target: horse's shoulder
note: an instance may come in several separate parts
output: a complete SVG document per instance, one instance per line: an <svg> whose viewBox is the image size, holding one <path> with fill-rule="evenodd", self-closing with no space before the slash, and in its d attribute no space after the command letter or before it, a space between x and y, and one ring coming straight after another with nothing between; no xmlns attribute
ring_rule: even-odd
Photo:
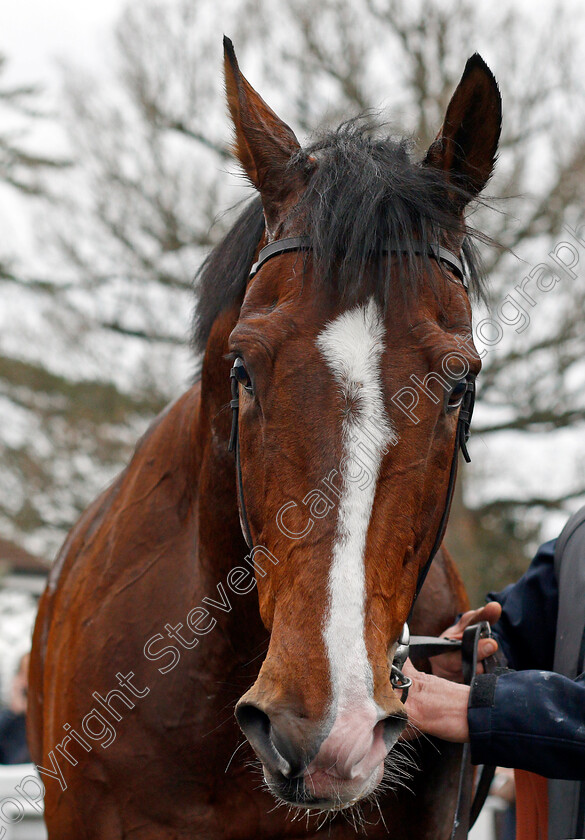
<svg viewBox="0 0 585 840"><path fill-rule="evenodd" d="M68 633L81 633L81 627L74 615L99 600L100 587L106 585L106 570L123 558L123 513L132 510L138 532L144 525L139 519L149 516L140 509L140 492L148 493L148 484L157 484L163 475L172 475L177 482L186 481L187 457L193 457L192 439L198 428L200 388L196 385L163 410L152 422L137 443L129 464L87 508L69 533L50 571L46 588L39 605L31 665L32 694L29 715L30 740L36 755L40 755L42 740L42 708L45 661L50 640L55 641L55 633L69 639Z"/></svg>

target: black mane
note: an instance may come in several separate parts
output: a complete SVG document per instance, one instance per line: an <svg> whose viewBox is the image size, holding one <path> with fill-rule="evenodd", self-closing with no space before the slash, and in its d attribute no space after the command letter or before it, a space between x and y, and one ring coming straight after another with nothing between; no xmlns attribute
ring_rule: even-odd
<svg viewBox="0 0 585 840"><path fill-rule="evenodd" d="M201 266L195 278L197 298L194 319L194 331L192 343L195 350L202 353L205 349L213 324L219 314L236 301L243 298L254 256L265 227L262 205L259 197L255 197L245 208L233 226L219 243L210 253Z"/></svg>
<svg viewBox="0 0 585 840"><path fill-rule="evenodd" d="M416 293L422 278L425 259L420 257L420 248L439 242L441 232L457 231L460 224L453 203L453 193L462 205L474 197L447 185L444 173L411 160L409 143L378 136L362 117L341 125L337 130L324 135L293 158L290 167L308 167L314 158L317 162L307 188L294 211L310 238L315 282L332 285L338 295L349 302L368 290L381 304L386 304L390 278L390 261L380 259L385 249L392 248L399 242L404 258L397 276L405 295ZM214 321L221 311L243 297L255 251L265 228L261 202L258 196L248 204L232 228L206 259L197 275L198 299L195 317L194 347L200 352L204 350ZM463 247L472 292L481 296L481 283L474 245L468 234ZM365 269L373 265L380 266L377 272Z"/></svg>

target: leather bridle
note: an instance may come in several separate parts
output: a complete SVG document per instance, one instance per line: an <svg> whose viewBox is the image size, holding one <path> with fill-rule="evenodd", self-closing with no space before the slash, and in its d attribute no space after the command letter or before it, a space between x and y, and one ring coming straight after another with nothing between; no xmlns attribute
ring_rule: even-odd
<svg viewBox="0 0 585 840"><path fill-rule="evenodd" d="M469 287L466 272L461 259L443 246L430 244L426 248L418 247L412 243L403 243L399 240L388 247L381 247L380 254L402 254L425 255L445 264L458 278L467 291ZM296 251L311 251L311 240L309 236L285 238L271 243L262 248L255 263L250 270L250 278L254 277L263 265L273 257L281 254Z"/></svg>

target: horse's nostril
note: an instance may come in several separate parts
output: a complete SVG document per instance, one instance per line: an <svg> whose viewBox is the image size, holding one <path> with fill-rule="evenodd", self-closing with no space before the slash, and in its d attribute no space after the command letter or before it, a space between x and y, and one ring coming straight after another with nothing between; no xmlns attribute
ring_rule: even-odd
<svg viewBox="0 0 585 840"><path fill-rule="evenodd" d="M278 772L287 777L294 775L290 764L281 754L273 742L271 735L271 727L270 718L261 709L250 703L243 703L236 707L235 713L239 726L263 764L272 772Z"/></svg>
<svg viewBox="0 0 585 840"><path fill-rule="evenodd" d="M244 703L237 706L235 712L236 719L241 729L248 738L249 734L261 734L264 736L269 736L270 722L269 717L257 707L249 703Z"/></svg>
<svg viewBox="0 0 585 840"><path fill-rule="evenodd" d="M387 749L390 751L407 725L407 719L405 716L397 715L391 715L384 719L383 739Z"/></svg>

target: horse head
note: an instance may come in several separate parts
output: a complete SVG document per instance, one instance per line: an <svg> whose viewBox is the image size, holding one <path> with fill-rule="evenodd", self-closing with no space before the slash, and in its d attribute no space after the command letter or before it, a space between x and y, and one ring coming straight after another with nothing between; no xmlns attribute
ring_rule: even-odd
<svg viewBox="0 0 585 840"><path fill-rule="evenodd" d="M465 261L472 287L478 284L464 212L491 176L500 133L501 103L496 81L479 55L471 57L446 111L443 126L421 162L413 162L405 143L378 137L364 121L348 122L303 150L291 129L272 111L241 74L230 41L226 42L225 71L228 103L235 130L235 152L247 176L260 194L264 223L259 249L267 246L249 280L229 345L233 361L234 395L239 403L238 447L240 515L253 550L261 619L271 635L268 651L256 681L237 704L236 719L262 763L266 782L277 797L303 807L342 808L371 793L381 783L385 762L407 724L407 710L391 683L392 661L421 576L444 521L462 399L481 366L472 342L470 305L458 262Z"/></svg>

